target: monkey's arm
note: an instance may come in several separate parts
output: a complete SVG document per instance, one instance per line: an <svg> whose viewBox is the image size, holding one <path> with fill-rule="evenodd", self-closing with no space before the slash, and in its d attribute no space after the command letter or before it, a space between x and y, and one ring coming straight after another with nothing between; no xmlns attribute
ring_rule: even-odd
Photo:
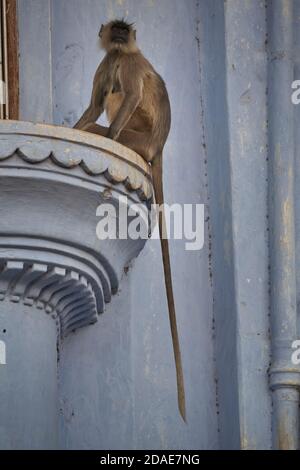
<svg viewBox="0 0 300 470"><path fill-rule="evenodd" d="M130 119L136 109L142 98L143 88L143 80L141 75L138 70L135 69L134 64L127 63L120 65L119 77L121 88L125 96L122 104L115 118L110 125L108 132L107 137L117 141L120 134Z"/></svg>
<svg viewBox="0 0 300 470"><path fill-rule="evenodd" d="M91 123L95 123L101 114L102 114L103 110L101 106L95 105L91 103L77 123L75 124L74 128L84 130L87 125Z"/></svg>
<svg viewBox="0 0 300 470"><path fill-rule="evenodd" d="M84 130L87 125L91 123L95 123L104 110L104 100L107 93L107 84L104 79L101 72L101 63L95 75L91 100L90 104L79 120L74 127L76 129L80 129Z"/></svg>

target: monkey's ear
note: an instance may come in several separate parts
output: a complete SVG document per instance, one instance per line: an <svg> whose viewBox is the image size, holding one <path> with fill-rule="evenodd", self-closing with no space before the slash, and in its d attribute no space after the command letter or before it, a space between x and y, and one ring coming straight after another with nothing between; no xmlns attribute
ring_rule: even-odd
<svg viewBox="0 0 300 470"><path fill-rule="evenodd" d="M104 26L102 23L99 33L99 37L101 38L104 27Z"/></svg>

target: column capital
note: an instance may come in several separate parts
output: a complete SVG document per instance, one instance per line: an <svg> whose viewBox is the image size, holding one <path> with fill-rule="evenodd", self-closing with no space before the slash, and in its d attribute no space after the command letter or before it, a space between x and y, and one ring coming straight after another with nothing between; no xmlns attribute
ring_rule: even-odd
<svg viewBox="0 0 300 470"><path fill-rule="evenodd" d="M38 307L55 318L62 335L97 320L97 314L103 312L105 303L111 301L111 295L116 292L124 268L142 249L146 240L116 239L98 240L96 229L99 219L96 214L97 209L103 202L118 206L119 196L126 196L126 209L137 202L149 209L153 194L150 167L139 155L123 146L106 138L67 128L25 122L1 121L0 126L0 282L0 301L6 299Z"/></svg>

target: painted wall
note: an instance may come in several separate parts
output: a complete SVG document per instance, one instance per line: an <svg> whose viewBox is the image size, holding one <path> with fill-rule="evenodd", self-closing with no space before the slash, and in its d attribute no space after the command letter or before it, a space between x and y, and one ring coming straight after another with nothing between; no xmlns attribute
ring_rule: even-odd
<svg viewBox="0 0 300 470"><path fill-rule="evenodd" d="M254 449L271 448L271 402L268 390L267 370L270 363L268 277L268 234L267 181L268 175L267 152L267 79L266 22L267 14L264 2L231 0L225 3L217 0L212 2L200 2L199 28L201 88L203 98L204 136L207 152L210 197L209 204L212 227L214 298L214 309L216 328L216 352L220 422L220 446L226 448L233 446Z"/></svg>
<svg viewBox="0 0 300 470"><path fill-rule="evenodd" d="M268 374L276 369L270 352L281 335L280 328L272 328L279 318L284 319L289 293L282 295L280 308L272 308L276 303L276 288L289 272L292 257L299 264L299 250L293 250L287 262L278 234L284 226L277 213L269 214L273 199L281 206L285 189L273 183L282 181L273 150L291 122L280 117L281 104L297 130L298 109L290 110L290 77L299 78L299 4L290 0L184 0L19 0L21 87L21 119L50 122L71 127L88 104L94 72L103 55L97 37L100 25L113 18L123 16L136 23L138 41L143 52L166 81L172 108L172 129L165 149L164 164L166 203L206 203L206 236L204 249L198 252L186 252L183 241L171 241L171 253L174 285L186 386L188 424L184 426L177 413L175 376L159 245L151 240L123 278L120 291L97 324L69 336L61 346L59 367L60 419L60 448L191 448L222 448L267 449L277 446L274 436L280 427L281 405L273 407ZM289 161L298 160L298 133L294 132L285 148ZM296 248L299 243L299 197L288 194L290 207L295 208ZM288 378L289 355L283 360L283 377ZM300 172L296 164L293 178L297 181ZM279 26L278 42L273 33ZM296 306L289 310L294 315Z"/></svg>

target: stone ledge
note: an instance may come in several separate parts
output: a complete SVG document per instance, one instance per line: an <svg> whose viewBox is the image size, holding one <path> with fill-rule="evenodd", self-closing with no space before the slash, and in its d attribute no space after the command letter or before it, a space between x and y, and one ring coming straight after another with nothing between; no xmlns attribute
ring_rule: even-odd
<svg viewBox="0 0 300 470"><path fill-rule="evenodd" d="M0 301L5 299L43 309L55 319L63 336L79 327L95 322L98 314L103 313L105 303L110 302L112 294L116 293L124 268L143 248L146 240L99 240L96 235L97 220L97 208L102 204L110 203L117 207L120 196L126 196L127 209L139 202L148 209L153 195L150 167L140 156L125 147L108 139L72 129L13 121L0 121Z"/></svg>
<svg viewBox="0 0 300 470"><path fill-rule="evenodd" d="M136 153L118 143L100 136L95 136L86 132L55 126L14 121L1 121L0 128L0 161L4 161L16 154L27 163L34 164L41 163L49 159L55 164L66 169L70 169L80 166L87 175L97 176L103 174L108 181L114 184L122 183L131 191L136 191L141 200L151 200L153 195L151 181L151 171L149 165ZM63 140L65 146L61 145Z"/></svg>

